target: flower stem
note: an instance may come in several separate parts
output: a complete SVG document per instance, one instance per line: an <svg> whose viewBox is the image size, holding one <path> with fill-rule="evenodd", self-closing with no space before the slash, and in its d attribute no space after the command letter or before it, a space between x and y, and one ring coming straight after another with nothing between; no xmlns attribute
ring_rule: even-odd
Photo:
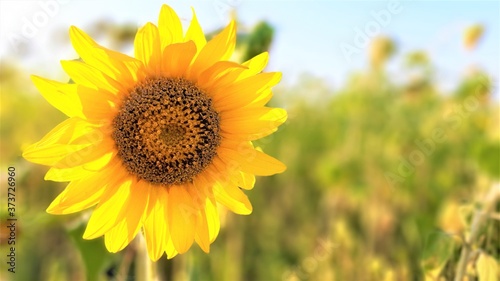
<svg viewBox="0 0 500 281"><path fill-rule="evenodd" d="M147 250L146 242L144 236L141 234L137 235L136 254L135 269L136 273L136 280L141 280L150 281L154 280L153 271L153 264L151 260L148 255Z"/></svg>
<svg viewBox="0 0 500 281"><path fill-rule="evenodd" d="M118 281L123 281L127 280L128 273L134 257L136 255L136 251L135 247L131 247L135 245L131 245L131 246L126 248L121 264L118 270L118 273L116 279Z"/></svg>
<svg viewBox="0 0 500 281"><path fill-rule="evenodd" d="M465 276L467 265L469 261L473 244L478 237L481 229L485 222L489 214L492 210L498 200L500 200L500 184L493 184L493 185L484 199L482 203L482 209L476 211L473 218L471 228L471 232L468 239L466 239L462 248L460 259L457 266L457 272L455 276L454 281L462 281Z"/></svg>

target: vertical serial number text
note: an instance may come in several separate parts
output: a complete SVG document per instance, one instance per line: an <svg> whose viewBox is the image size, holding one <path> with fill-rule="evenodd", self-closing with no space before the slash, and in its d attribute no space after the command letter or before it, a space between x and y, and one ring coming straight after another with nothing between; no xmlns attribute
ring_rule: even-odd
<svg viewBox="0 0 500 281"><path fill-rule="evenodd" d="M17 222L16 213L16 174L15 167L9 167L7 173L8 173L7 208L8 217L6 226L9 230L8 242L7 242L10 247L8 247L7 262L9 266L7 270L12 273L15 273L16 267L16 220Z"/></svg>

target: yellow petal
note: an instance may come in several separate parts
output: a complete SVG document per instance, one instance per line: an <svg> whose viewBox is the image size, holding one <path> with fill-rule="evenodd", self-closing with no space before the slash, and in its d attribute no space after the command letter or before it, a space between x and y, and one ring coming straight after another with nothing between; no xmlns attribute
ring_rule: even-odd
<svg viewBox="0 0 500 281"><path fill-rule="evenodd" d="M93 161L91 161L80 166L72 167L73 168L60 169L55 167L51 167L45 175L44 179L59 182L63 182L77 180L90 175L94 173L98 172L108 164L114 156L113 153L108 153Z"/></svg>
<svg viewBox="0 0 500 281"><path fill-rule="evenodd" d="M77 84L68 84L50 80L46 79L36 76L32 75L31 78L36 87L40 92L45 99L53 106L69 117L84 117L82 113L82 108L77 92Z"/></svg>
<svg viewBox="0 0 500 281"><path fill-rule="evenodd" d="M102 141L99 141L98 138L102 138L102 136L97 135L90 137L89 133L89 141L91 145L65 155L51 165L57 168L62 169L70 168L83 165L87 163L92 162L110 153L116 153L114 149L115 144L112 140L106 139Z"/></svg>
<svg viewBox="0 0 500 281"><path fill-rule="evenodd" d="M101 172L91 174L86 177L79 180L73 181L67 186L63 192L56 197L47 209L47 212L53 214L67 214L80 211L90 207L98 203L108 181L110 172L116 172L112 167L105 169Z"/></svg>
<svg viewBox="0 0 500 281"><path fill-rule="evenodd" d="M105 233L105 245L107 250L111 253L116 253L120 251L124 248L130 243L128 230L128 221L124 218L122 221ZM135 237L136 233L134 233L132 238Z"/></svg>
<svg viewBox="0 0 500 281"><path fill-rule="evenodd" d="M197 85L201 88L209 92L216 86L220 86L220 82L219 79L224 76L228 73L233 71L237 69L243 70L248 68L235 62L227 61L220 61L203 71L197 79Z"/></svg>
<svg viewBox="0 0 500 281"><path fill-rule="evenodd" d="M193 184L195 188L188 190L193 192L191 194L195 193L194 198L197 199L197 207L203 207L205 204L205 199L212 196L211 191L211 186L214 184L208 180L205 173L201 173L194 179Z"/></svg>
<svg viewBox="0 0 500 281"><path fill-rule="evenodd" d="M196 45L191 41L182 43L178 43L169 45L164 49L162 66L162 73L164 76L175 77L183 77L193 58L196 53Z"/></svg>
<svg viewBox="0 0 500 281"><path fill-rule="evenodd" d="M228 165L234 166L235 165L244 172L262 176L268 176L283 172L286 170L286 166L278 160L264 153L250 147L240 146L239 148L233 147L231 148L225 147L223 142L217 151L221 159Z"/></svg>
<svg viewBox="0 0 500 281"><path fill-rule="evenodd" d="M167 258L170 259L171 259L177 255L178 253L174 246L170 236L167 237L166 248L165 253L167 254Z"/></svg>
<svg viewBox="0 0 500 281"><path fill-rule="evenodd" d="M116 113L116 108L111 105L117 102L117 97L103 90L97 90L83 86L79 85L77 91L82 108L81 112L87 119L92 120L99 120L103 119L107 121L112 119Z"/></svg>
<svg viewBox="0 0 500 281"><path fill-rule="evenodd" d="M167 218L165 215L165 210L167 203L169 205L167 193L165 188L152 186L150 189L150 198L148 206L148 216L144 223L144 231L149 257L154 261L158 260L162 256L165 249L165 241L170 235L167 226Z"/></svg>
<svg viewBox="0 0 500 281"><path fill-rule="evenodd" d="M235 22L231 20L231 22L222 32L217 35L206 44L199 52L190 70L190 73L188 77L197 77L206 69L211 66L218 61L227 60L231 57L235 47L236 35Z"/></svg>
<svg viewBox="0 0 500 281"><path fill-rule="evenodd" d="M64 70L71 78L76 84L80 84L94 89L103 89L111 93L116 94L125 92L126 85L122 85L118 82L114 80L96 68L92 66L79 61L61 61L61 64Z"/></svg>
<svg viewBox="0 0 500 281"><path fill-rule="evenodd" d="M213 96L214 92L220 91L221 89L230 87L230 86L235 84L236 80L235 79L242 73L248 69L248 68L242 65L240 66L242 67L232 67L232 68L225 71L219 75L215 76L212 81L211 80L209 84L207 90L211 92L209 93ZM204 71L203 71L199 78L202 78L204 74L208 72L208 69ZM213 65L215 66L217 63Z"/></svg>
<svg viewBox="0 0 500 281"><path fill-rule="evenodd" d="M255 176L252 174L247 173L239 171L241 172L237 173L236 173L235 177L236 183L237 181L238 186L244 189L249 190L253 189L253 188L255 184Z"/></svg>
<svg viewBox="0 0 500 281"><path fill-rule="evenodd" d="M160 71L161 55L161 45L159 32L157 27L153 24L148 22L146 25L139 29L137 33L135 38L134 45L135 57L143 62L150 72L149 74L158 75Z"/></svg>
<svg viewBox="0 0 500 281"><path fill-rule="evenodd" d="M73 46L82 59L88 64L100 70L105 74L117 81L120 81L133 79L133 74L125 63L139 65L135 59L124 54L107 49L96 43L91 37L81 30L74 26L70 26L70 37Z"/></svg>
<svg viewBox="0 0 500 281"><path fill-rule="evenodd" d="M243 63L244 64L241 64L247 68L247 70L240 72L236 72L229 74L227 78L228 80L237 81L242 80L251 76L255 75L259 73L264 69L267 64L269 59L269 54L266 52L264 52Z"/></svg>
<svg viewBox="0 0 500 281"><path fill-rule="evenodd" d="M201 27L196 16L196 14L193 8L192 9L192 14L193 14L191 22L184 39L186 41L190 41L190 40L194 42L197 50L201 50L206 44L206 39Z"/></svg>
<svg viewBox="0 0 500 281"><path fill-rule="evenodd" d="M271 88L266 90L264 90L257 98L247 105L244 107L261 107L266 105L271 99L273 95Z"/></svg>
<svg viewBox="0 0 500 281"><path fill-rule="evenodd" d="M217 209L216 203L211 200L207 198L206 200L205 213L207 219L207 223L208 227L210 243L211 243L215 240L218 235L220 228L220 221Z"/></svg>
<svg viewBox="0 0 500 281"><path fill-rule="evenodd" d="M182 42L183 34L182 26L181 22L179 18L173 9L167 5L163 5L161 9L158 23L158 27L161 40L161 47L162 51L167 45L174 43L178 43Z"/></svg>
<svg viewBox="0 0 500 281"><path fill-rule="evenodd" d="M53 167L50 168L45 175L44 180L48 180L58 182L64 182L78 180L98 171L94 171L88 170L84 168L87 164L80 166L75 167L66 169L61 169ZM99 161L99 159L98 159L94 161ZM104 155L101 159L105 157Z"/></svg>
<svg viewBox="0 0 500 281"><path fill-rule="evenodd" d="M169 188L168 220L169 228L173 244L176 250L181 254L186 252L191 246L194 240L196 217L199 210L195 208L192 198L183 186L174 186Z"/></svg>
<svg viewBox="0 0 500 281"><path fill-rule="evenodd" d="M222 184L218 182L214 187L214 194L217 201L232 211L237 214L246 215L250 214L252 211L252 206L248 198L236 185L229 183Z"/></svg>
<svg viewBox="0 0 500 281"><path fill-rule="evenodd" d="M65 120L59 124L47 134L38 142L36 144L37 147L42 147L47 145L58 144L68 144L73 142L77 139L95 130L98 126L85 120L81 118L74 117Z"/></svg>
<svg viewBox="0 0 500 281"><path fill-rule="evenodd" d="M65 114L70 117L102 118L107 117L111 111L110 102L115 100L115 96L110 94L105 91L98 91L76 84L67 84L49 80L36 76L32 76L32 79L35 85L50 104L62 111Z"/></svg>
<svg viewBox="0 0 500 281"><path fill-rule="evenodd" d="M108 232L105 234L105 243L107 250L114 253L121 250L131 242L137 234L142 225L141 220L144 216L148 202L149 194L149 184L145 184L134 182L132 183L130 197L133 200L128 200L128 204L123 208L126 208L126 213L125 218Z"/></svg>
<svg viewBox="0 0 500 281"><path fill-rule="evenodd" d="M72 144L73 141L82 137L82 136L93 135L96 130L96 126L80 118L73 117L64 121L58 125L39 141L26 148L23 153L23 157L27 160L34 163L51 166L58 162L69 154L90 146L96 142L89 141L86 143L76 143ZM95 140L99 142L103 140Z"/></svg>
<svg viewBox="0 0 500 281"><path fill-rule="evenodd" d="M276 131L277 127L285 122L287 118L287 113L284 109L278 108L270 108L262 107L260 108L254 108L244 109L222 112L221 115L221 130L225 133L229 134L246 136L248 140L253 140L261 138L270 134Z"/></svg>
<svg viewBox="0 0 500 281"><path fill-rule="evenodd" d="M276 72L274 73L263 73L252 76L237 82L230 86L218 89L214 94L214 105L218 111L222 111L240 108L251 103L253 101L259 98L262 92L275 85L280 81L282 73Z"/></svg>
<svg viewBox="0 0 500 281"><path fill-rule="evenodd" d="M208 230L207 218L204 209L203 209L197 214L196 221L196 225L195 240L196 242L205 253L209 253L210 249L209 228Z"/></svg>
<svg viewBox="0 0 500 281"><path fill-rule="evenodd" d="M240 76L240 78L246 78L261 72L266 66L269 60L269 54L268 52L264 52L260 54L243 63L243 65L248 67L249 71L243 72L245 73Z"/></svg>
<svg viewBox="0 0 500 281"><path fill-rule="evenodd" d="M124 219L126 208L123 207L126 206L128 200L134 200L130 197L131 191L131 187L132 179L122 179L122 177L114 176L119 179L114 178L107 185L105 190L102 195L99 203L93 212L90 218L86 229L83 236L84 239L93 239L103 235L112 228L117 225L120 221Z"/></svg>
<svg viewBox="0 0 500 281"><path fill-rule="evenodd" d="M207 177L211 179L211 186L215 185L218 182L225 182L230 181L232 174L236 172L240 165L235 161L233 162L239 165L229 166L221 159L219 155L217 155L212 159L212 163L205 169L204 174ZM213 188L212 190L212 196L206 196L209 198L213 198Z"/></svg>

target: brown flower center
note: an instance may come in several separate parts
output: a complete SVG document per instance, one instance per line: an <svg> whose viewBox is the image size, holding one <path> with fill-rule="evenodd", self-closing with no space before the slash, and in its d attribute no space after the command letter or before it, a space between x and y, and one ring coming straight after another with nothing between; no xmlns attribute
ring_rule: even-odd
<svg viewBox="0 0 500 281"><path fill-rule="evenodd" d="M161 77L148 79L135 87L124 101L118 113L113 121L113 137L118 151L118 155L129 172L144 180L154 184L168 185L183 184L190 182L210 164L220 143L220 122L218 113L214 110L211 99L191 82L182 78L165 78Z"/></svg>

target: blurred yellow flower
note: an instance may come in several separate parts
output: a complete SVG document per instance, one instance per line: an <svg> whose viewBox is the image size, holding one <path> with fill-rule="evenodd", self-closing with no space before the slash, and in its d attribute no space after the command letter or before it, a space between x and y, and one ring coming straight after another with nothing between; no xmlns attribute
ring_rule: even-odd
<svg viewBox="0 0 500 281"><path fill-rule="evenodd" d="M480 24L474 24L476 25L469 26L465 31L463 37L463 41L466 49L469 50L474 50L477 45L482 37L484 33L484 27Z"/></svg>
<svg viewBox="0 0 500 281"><path fill-rule="evenodd" d="M217 202L239 214L251 214L252 206L241 189L253 189L256 174L264 176L283 172L286 168L281 162L254 148L252 141L273 133L286 119L287 115L284 109L264 107L272 95L270 88L278 83L281 77L281 73L261 73L268 61L268 53L263 53L242 64L228 61L235 47L236 34L234 20L208 43L194 13L189 28L184 36L180 19L170 7L163 5L157 26L149 22L138 31L134 41L135 58L103 48L77 27L70 27L71 42L83 61L62 61L62 67L75 83L65 84L35 76L31 78L47 101L69 117L38 142L28 147L22 155L29 161L51 167L45 176L45 180L70 181L67 187L52 203L46 211L52 214L65 214L77 212L96 205L84 234L84 239L91 239L104 235L107 249L115 253L126 247L142 227L150 258L157 261L165 251L168 258L187 251L195 241L206 253L218 234L220 225L217 210Z"/></svg>

